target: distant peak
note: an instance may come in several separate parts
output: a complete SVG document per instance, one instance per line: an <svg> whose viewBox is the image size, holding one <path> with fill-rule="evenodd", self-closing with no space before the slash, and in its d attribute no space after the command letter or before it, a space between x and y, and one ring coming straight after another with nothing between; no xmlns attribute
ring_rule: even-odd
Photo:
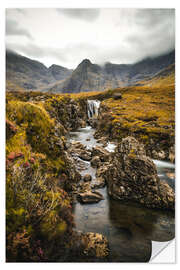
<svg viewBox="0 0 180 270"><path fill-rule="evenodd" d="M85 59L80 63L83 64L87 65L92 64L90 60L89 59Z"/></svg>

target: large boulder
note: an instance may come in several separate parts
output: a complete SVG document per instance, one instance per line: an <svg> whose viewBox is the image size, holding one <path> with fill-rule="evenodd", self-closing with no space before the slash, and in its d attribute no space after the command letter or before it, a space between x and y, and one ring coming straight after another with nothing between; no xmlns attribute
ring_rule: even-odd
<svg viewBox="0 0 180 270"><path fill-rule="evenodd" d="M103 195L100 193L96 191L86 190L88 191L82 192L84 193L80 193L77 195L77 199L82 203L95 203L99 202L99 201L104 199Z"/></svg>
<svg viewBox="0 0 180 270"><path fill-rule="evenodd" d="M87 255L85 256L92 257L103 258L107 257L109 253L108 242L107 238L103 236L104 235L98 233L94 233L90 232L85 234L86 242L87 244L85 249L84 252Z"/></svg>
<svg viewBox="0 0 180 270"><path fill-rule="evenodd" d="M105 178L108 186L108 191L109 195L116 199L121 200L128 200L140 203L150 208L174 209L175 198L174 193L170 186L161 182L157 174L156 166L150 158L145 155L145 151L143 145L139 144L135 138L131 137L127 137L119 144L114 155L111 157L111 161L105 164L97 170L97 176Z"/></svg>
<svg viewBox="0 0 180 270"><path fill-rule="evenodd" d="M71 142L71 146L70 144L68 151L73 157L78 157L82 159L82 160L89 161L91 160L91 152L90 150L85 147L87 146L85 146L79 142Z"/></svg>
<svg viewBox="0 0 180 270"><path fill-rule="evenodd" d="M94 156L91 161L91 166L95 168L99 167L101 165L101 161L99 156Z"/></svg>
<svg viewBox="0 0 180 270"><path fill-rule="evenodd" d="M108 161L109 159L110 153L105 149L101 146L96 146L92 148L92 156L98 156L102 162Z"/></svg>

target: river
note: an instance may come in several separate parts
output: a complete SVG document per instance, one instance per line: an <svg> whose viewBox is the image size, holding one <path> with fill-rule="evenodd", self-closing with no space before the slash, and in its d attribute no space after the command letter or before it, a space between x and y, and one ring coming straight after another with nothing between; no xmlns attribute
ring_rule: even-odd
<svg viewBox="0 0 180 270"><path fill-rule="evenodd" d="M105 197L99 203L89 204L81 204L77 202L74 207L74 211L76 230L84 232L95 232L100 233L107 237L110 249L109 262L147 262L153 259L175 236L175 228L174 213L168 211L164 211L144 208L138 204L130 203L123 203L113 199L108 196L106 187L97 190ZM86 126L85 128L81 128L74 132L70 132L70 141L78 141L90 149L96 145L100 145L94 137L95 130L90 126ZM174 186L175 181L174 177L175 165L168 162L153 160L157 168L158 174L161 180L166 181L174 190L175 184ZM94 115L97 117L100 104L99 102L88 101L88 114L89 118ZM86 164L85 169L80 171L81 175L89 174L93 177L91 183L93 184L95 180L96 169L92 168L90 162L81 160ZM109 142L106 148L109 152L113 152L115 148L114 144Z"/></svg>

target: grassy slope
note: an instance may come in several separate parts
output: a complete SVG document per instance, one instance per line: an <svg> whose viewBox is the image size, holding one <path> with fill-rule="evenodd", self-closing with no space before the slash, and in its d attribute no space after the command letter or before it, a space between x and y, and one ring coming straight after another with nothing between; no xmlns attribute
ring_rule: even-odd
<svg viewBox="0 0 180 270"><path fill-rule="evenodd" d="M69 186L72 179L68 178L68 167L62 146L64 138L64 129L61 124L57 125L57 119L50 116L48 110L53 111L57 109L52 106L55 101L59 103L66 104L67 98L63 96L56 97L49 95L45 95L45 102L32 100L30 102L29 98L34 99L38 97L42 97L41 93L7 92L7 99L6 111L7 119L6 142L6 190L7 194L6 199L6 212L7 254L7 261L40 261L63 260L66 244L68 250L67 239L70 246L71 242L69 238L72 233L73 219L70 199L64 188ZM58 251L55 250L58 246Z"/></svg>

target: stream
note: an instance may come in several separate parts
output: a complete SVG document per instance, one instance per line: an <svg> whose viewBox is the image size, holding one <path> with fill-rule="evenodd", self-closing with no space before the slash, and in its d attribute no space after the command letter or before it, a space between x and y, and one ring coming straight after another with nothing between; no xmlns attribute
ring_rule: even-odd
<svg viewBox="0 0 180 270"><path fill-rule="evenodd" d="M169 243L175 236L174 214L169 211L165 211L148 209L133 203L123 203L113 199L108 196L106 187L97 190L104 196L104 199L97 203L91 204L82 204L77 202L74 207L74 211L76 230L84 232L91 232L100 233L107 237L109 243L110 253L108 261L111 262L147 262L153 259L159 251ZM91 149L96 145L102 145L98 143L94 137L95 130L90 126L86 126L85 128L81 128L74 132L70 132L70 141L77 141ZM160 179L167 182L174 190L174 164L162 161L154 160ZM85 169L80 171L81 175L90 174L92 177L91 183L93 184L95 180L96 169L92 168L90 162L81 160L86 164ZM113 152L115 148L114 144L109 142L106 148L108 151ZM92 116L93 112L89 112L89 115Z"/></svg>

